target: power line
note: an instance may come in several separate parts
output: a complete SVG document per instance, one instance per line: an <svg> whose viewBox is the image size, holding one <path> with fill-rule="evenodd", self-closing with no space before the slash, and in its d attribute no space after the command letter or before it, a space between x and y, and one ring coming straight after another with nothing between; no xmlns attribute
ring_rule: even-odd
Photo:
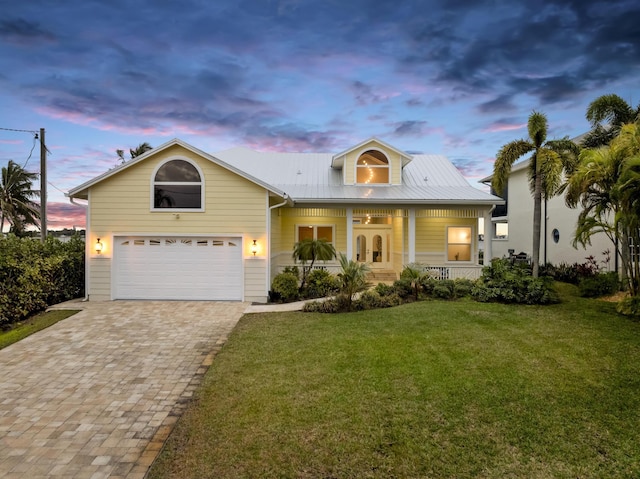
<svg viewBox="0 0 640 479"><path fill-rule="evenodd" d="M24 132L31 133L35 135L39 134L38 133L38 132L34 130L16 129L0 127L0 130L9 131L20 132Z"/></svg>

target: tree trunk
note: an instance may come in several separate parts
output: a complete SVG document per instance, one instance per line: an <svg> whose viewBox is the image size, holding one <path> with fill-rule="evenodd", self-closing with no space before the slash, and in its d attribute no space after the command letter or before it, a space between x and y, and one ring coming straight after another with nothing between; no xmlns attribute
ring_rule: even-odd
<svg viewBox="0 0 640 479"><path fill-rule="evenodd" d="M533 233L532 267L532 275L536 279L539 275L540 236L541 234L541 214L542 192L542 179L539 173L538 160L535 156L533 161L536 161L534 191Z"/></svg>

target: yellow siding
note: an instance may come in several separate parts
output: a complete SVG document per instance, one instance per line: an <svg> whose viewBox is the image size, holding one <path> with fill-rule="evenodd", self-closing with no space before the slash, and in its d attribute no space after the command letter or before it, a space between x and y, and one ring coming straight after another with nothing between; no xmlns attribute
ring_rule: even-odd
<svg viewBox="0 0 640 479"><path fill-rule="evenodd" d="M372 149L382 151L388 158L390 166L390 176L391 184L401 184L402 159L396 152L390 151L374 140L372 140L359 149L352 151L346 155L343 168L344 168L345 184L356 184L355 171L355 167L357 160L362 153Z"/></svg>
<svg viewBox="0 0 640 479"><path fill-rule="evenodd" d="M263 188L177 145L175 145L95 185L90 190L89 214L91 236L88 240L94 244L98 236L105 245L103 255L110 256L112 245L108 244L113 235L134 233L179 234L214 234L243 236L245 240L244 257L251 257L251 240L256 239L264 250L267 243L266 220L267 196ZM171 157L187 158L197 163L204 175L205 212L191 212L151 211L151 175L160 162ZM266 296L266 263L262 262L262 283L258 289L257 281L245 279L245 296ZM102 296L110 296L110 284L98 279L97 270L95 274L91 272L91 293ZM255 263L250 266L254 272Z"/></svg>
<svg viewBox="0 0 640 479"><path fill-rule="evenodd" d="M108 257L89 258L89 272L91 280L90 287L88 292L90 300L97 301L111 300L111 262Z"/></svg>
<svg viewBox="0 0 640 479"><path fill-rule="evenodd" d="M471 227L472 235L472 261L475 261L477 246L477 230L476 232L477 219L473 218L416 218L416 260L431 264L442 264L446 262L447 240L447 227L452 226L466 226Z"/></svg>
<svg viewBox="0 0 640 479"><path fill-rule="evenodd" d="M274 254L283 253L291 254L294 245L296 241L296 226L303 225L334 225L334 240L333 244L337 251L346 252L346 218L342 217L319 217L297 216L288 216L280 217L280 230L279 235L281 239L280 244L280 249L272 251Z"/></svg>

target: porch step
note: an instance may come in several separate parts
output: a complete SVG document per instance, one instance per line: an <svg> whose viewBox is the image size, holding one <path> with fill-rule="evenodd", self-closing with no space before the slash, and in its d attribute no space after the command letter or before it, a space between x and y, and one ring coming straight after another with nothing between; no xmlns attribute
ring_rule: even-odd
<svg viewBox="0 0 640 479"><path fill-rule="evenodd" d="M367 281L374 283L385 282L392 282L398 280L397 275L395 271L391 270L380 270L378 271L370 271L367 275Z"/></svg>

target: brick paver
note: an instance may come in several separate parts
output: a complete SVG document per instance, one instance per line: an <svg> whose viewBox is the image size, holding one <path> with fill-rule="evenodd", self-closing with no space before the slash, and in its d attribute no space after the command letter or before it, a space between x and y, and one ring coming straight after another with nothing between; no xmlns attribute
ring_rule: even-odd
<svg viewBox="0 0 640 479"><path fill-rule="evenodd" d="M156 302L117 301L113 302L81 303L82 312L0 351L0 476L5 479L55 477L91 479L106 478L143 478L205 371L244 311L246 304L234 302Z"/></svg>

